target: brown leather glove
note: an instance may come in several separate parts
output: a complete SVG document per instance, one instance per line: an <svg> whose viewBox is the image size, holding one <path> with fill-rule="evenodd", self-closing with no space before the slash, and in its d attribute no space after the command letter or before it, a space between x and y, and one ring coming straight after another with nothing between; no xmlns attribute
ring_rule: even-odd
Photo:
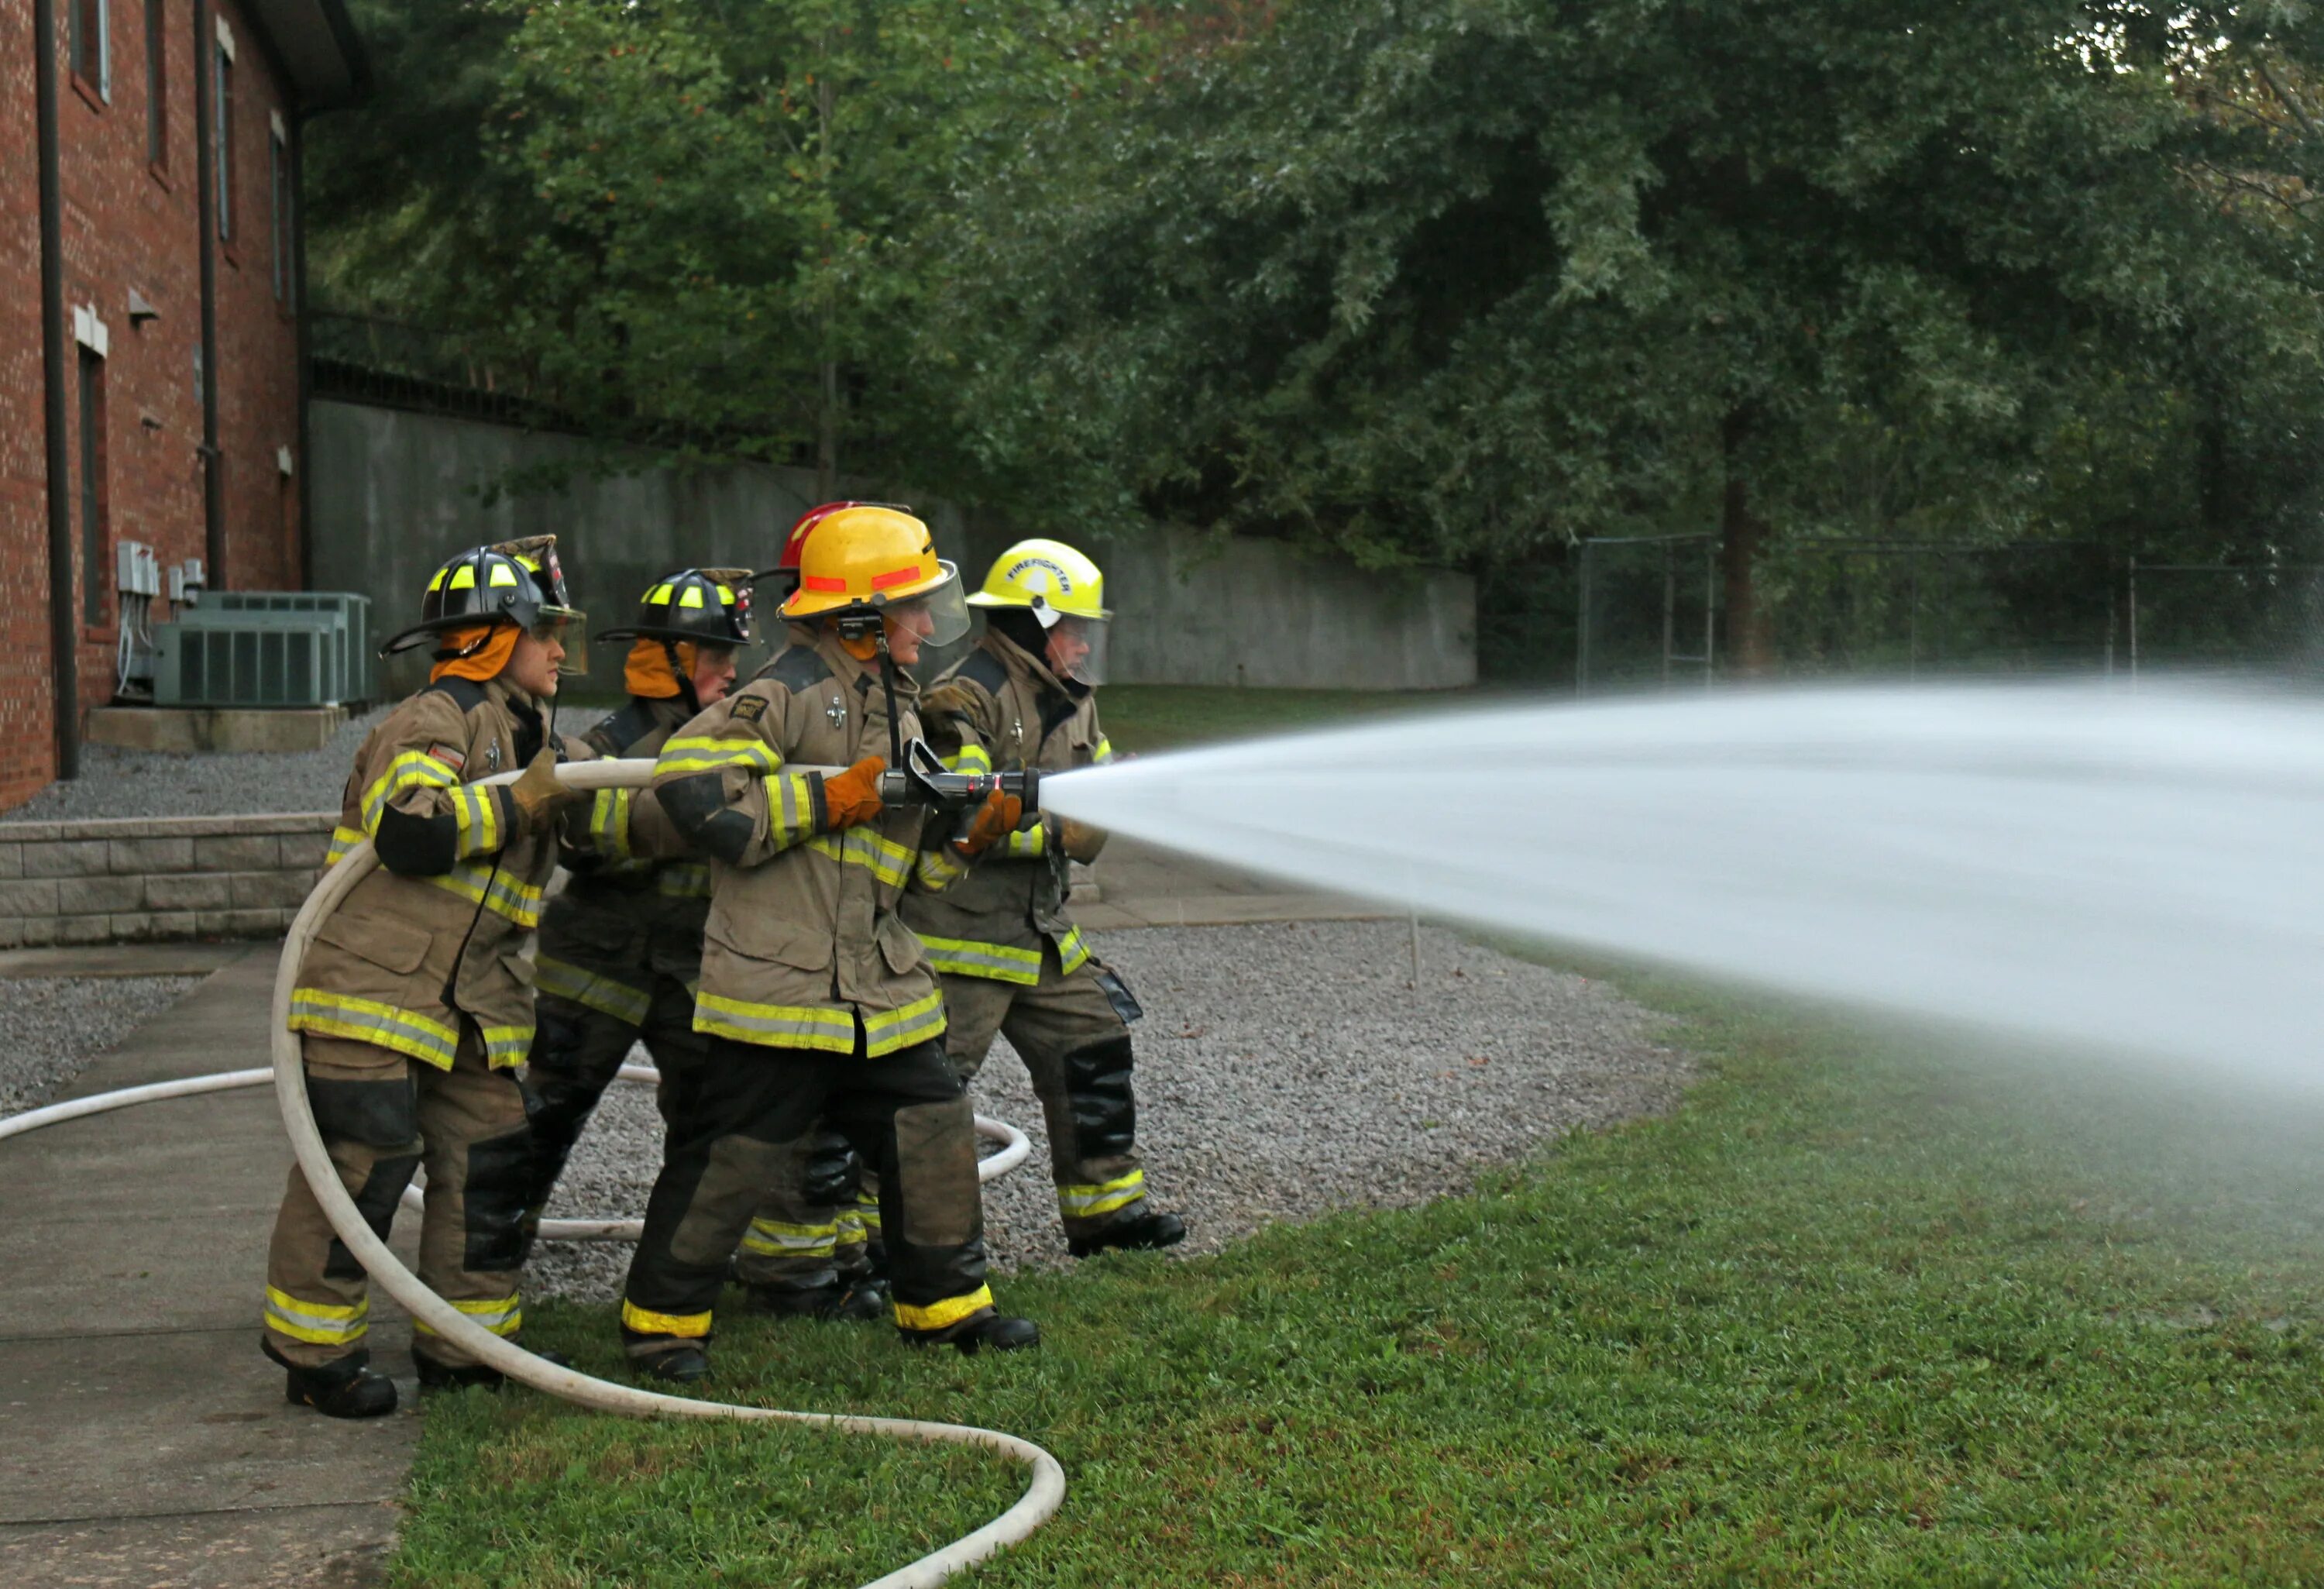
<svg viewBox="0 0 2324 1589"><path fill-rule="evenodd" d="M1107 836L1105 830L1066 818L1058 818L1056 835L1060 846L1069 860L1086 864L1094 861L1104 847Z"/></svg>
<svg viewBox="0 0 2324 1589"><path fill-rule="evenodd" d="M564 809L588 798L581 791L567 787L556 778L557 757L554 750L545 745L510 788L521 831L534 836L550 830Z"/></svg>
<svg viewBox="0 0 2324 1589"><path fill-rule="evenodd" d="M859 762L844 771L825 777L823 785L827 829L834 832L877 818L885 807L878 788L886 765L883 758L873 756Z"/></svg>
<svg viewBox="0 0 2324 1589"><path fill-rule="evenodd" d="M953 845L963 856L974 857L1018 827L1023 816L1021 798L994 790L954 837Z"/></svg>

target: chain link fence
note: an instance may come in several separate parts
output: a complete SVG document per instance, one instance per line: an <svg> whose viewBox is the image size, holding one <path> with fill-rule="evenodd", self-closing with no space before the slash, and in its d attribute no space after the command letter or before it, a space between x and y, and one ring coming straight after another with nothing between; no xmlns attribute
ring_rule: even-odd
<svg viewBox="0 0 2324 1589"><path fill-rule="evenodd" d="M1754 572L1775 673L1794 679L1874 674L1893 677L2130 672L2162 668L2269 676L2324 677L2324 565L2227 566L2126 558L2099 542L2032 542L1985 548L1931 542L1859 540L1799 543L1769 550ZM1715 535L1587 540L1577 547L1572 571L1573 678L1577 694L1701 688L1723 674L1732 650Z"/></svg>

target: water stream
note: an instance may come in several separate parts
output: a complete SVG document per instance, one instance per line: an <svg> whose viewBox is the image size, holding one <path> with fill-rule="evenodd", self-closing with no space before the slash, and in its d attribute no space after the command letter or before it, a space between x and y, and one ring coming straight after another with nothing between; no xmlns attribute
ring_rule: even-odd
<svg viewBox="0 0 2324 1589"><path fill-rule="evenodd" d="M1131 836L1324 889L1372 897L1436 917L1606 949L1803 993L2153 1057L2252 1080L2324 1087L2324 703L2215 685L2119 688L2046 683L1766 690L1623 703L1463 709L1135 760L1044 782L1044 806ZM1318 965L1317 976L1406 975L1400 965Z"/></svg>

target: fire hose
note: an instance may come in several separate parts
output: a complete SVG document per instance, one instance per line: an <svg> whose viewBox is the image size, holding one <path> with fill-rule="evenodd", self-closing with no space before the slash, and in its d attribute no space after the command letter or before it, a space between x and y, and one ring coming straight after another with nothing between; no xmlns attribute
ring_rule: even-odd
<svg viewBox="0 0 2324 1589"><path fill-rule="evenodd" d="M1050 1453L1018 1437L971 1426L868 1416L804 1412L688 1399L604 1380L553 1364L478 1325L425 1287L372 1230L345 1189L311 1114L299 1038L288 1026L291 992L318 926L378 864L368 841L354 845L320 881L290 926L272 1001L272 1068L223 1072L109 1092L26 1112L0 1121L0 1141L50 1124L140 1104L273 1082L281 1112L299 1163L333 1230L371 1277L412 1316L479 1362L529 1387L588 1409L631 1417L784 1422L930 1444L958 1444L994 1451L1030 1468L1028 1487L1016 1503L977 1530L868 1584L864 1589L925 1589L1026 1538L1057 1511L1065 1493L1064 1470ZM562 765L558 773L567 785L583 790L642 786L650 776L650 763L639 761L599 761ZM543 1222L542 1235L568 1239L622 1239L618 1230L637 1221ZM987 1179L1024 1159L1026 1139L999 1122L978 1122L1010 1145L983 1164L980 1174ZM647 1080L650 1067L624 1067L624 1079ZM487 781L509 781L513 771Z"/></svg>

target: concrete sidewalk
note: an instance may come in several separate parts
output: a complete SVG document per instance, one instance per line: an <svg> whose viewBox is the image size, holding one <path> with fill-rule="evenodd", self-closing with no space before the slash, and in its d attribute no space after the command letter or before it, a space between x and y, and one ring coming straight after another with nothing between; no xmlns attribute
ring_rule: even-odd
<svg viewBox="0 0 2324 1589"><path fill-rule="evenodd" d="M50 1128L0 1146L0 1584L167 1586L171 1589L339 1589L373 1581L392 1542L398 1503L420 1431L405 1316L375 1289L372 1334L376 1365L400 1378L403 1408L390 1418L350 1425L285 1403L281 1372L258 1354L258 1314L269 1229L291 1161L270 1087L139 1106ZM134 946L13 956L0 975L141 975L217 968L167 1013L90 1065L65 1096L268 1063L268 1010L278 947ZM1102 900L1075 905L1075 917L1091 930L1378 917L1377 905L1284 890L1281 885L1115 840L1097 868ZM408 1262L414 1220L399 1221L396 1247Z"/></svg>
<svg viewBox="0 0 2324 1589"><path fill-rule="evenodd" d="M0 1584L211 1589L258 1585L341 1586L370 1581L389 1544L420 1426L411 1411L358 1426L328 1420L283 1401L281 1374L256 1349L266 1242L291 1159L269 1087L144 1105L59 1125L0 1145ZM275 946L250 945L157 1020L88 1067L65 1095L264 1064ZM384 1296L375 1298L373 1336L384 1369L408 1374L408 1324Z"/></svg>

